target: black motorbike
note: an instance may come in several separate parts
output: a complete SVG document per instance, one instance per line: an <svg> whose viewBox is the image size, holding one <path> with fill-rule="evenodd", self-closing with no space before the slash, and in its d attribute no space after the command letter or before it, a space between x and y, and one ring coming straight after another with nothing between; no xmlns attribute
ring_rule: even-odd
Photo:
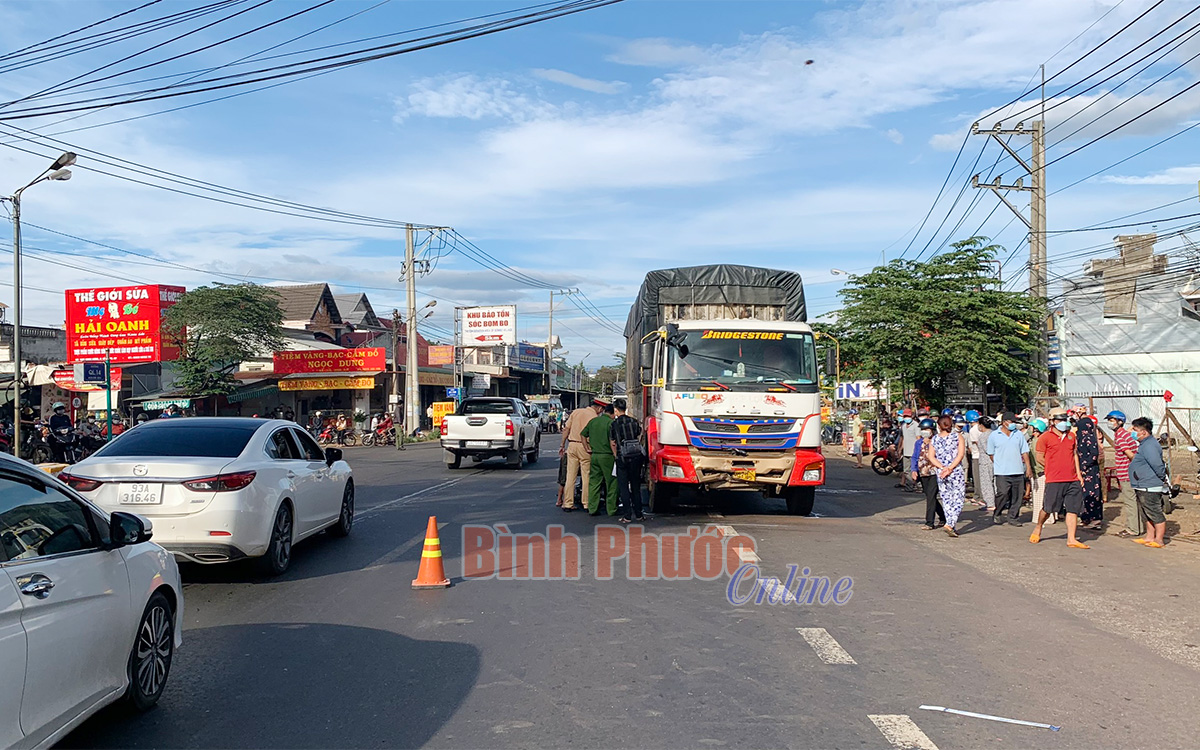
<svg viewBox="0 0 1200 750"><path fill-rule="evenodd" d="M34 464L49 463L53 458L53 453L49 444L43 434L44 430L42 423L34 423L30 425L22 425L22 442L20 454L21 458Z"/></svg>
<svg viewBox="0 0 1200 750"><path fill-rule="evenodd" d="M50 432L50 437L52 452L56 455L61 455L65 463L72 464L76 463L82 459L82 451L79 436L75 431L67 427L63 427Z"/></svg>

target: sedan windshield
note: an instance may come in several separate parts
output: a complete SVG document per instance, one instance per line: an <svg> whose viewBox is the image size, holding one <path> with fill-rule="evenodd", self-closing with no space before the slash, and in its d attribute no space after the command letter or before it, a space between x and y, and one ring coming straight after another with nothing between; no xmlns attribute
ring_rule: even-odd
<svg viewBox="0 0 1200 750"><path fill-rule="evenodd" d="M761 331L689 331L685 342L689 353L682 357L676 348L669 348L668 387L677 386L674 390L710 387L725 390L762 390L773 386L815 393L817 382L814 340L811 333L792 333Z"/></svg>
<svg viewBox="0 0 1200 750"><path fill-rule="evenodd" d="M93 455L107 457L186 457L234 458L240 455L256 430L257 426L221 426L173 424L169 427L145 427L132 429L122 434Z"/></svg>

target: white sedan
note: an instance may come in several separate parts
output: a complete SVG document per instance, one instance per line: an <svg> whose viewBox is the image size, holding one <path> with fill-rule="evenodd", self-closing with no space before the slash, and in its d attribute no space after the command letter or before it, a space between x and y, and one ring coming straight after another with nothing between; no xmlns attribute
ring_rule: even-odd
<svg viewBox="0 0 1200 750"><path fill-rule="evenodd" d="M208 564L256 557L266 573L278 576L288 568L294 543L325 530L336 536L348 536L354 521L354 485L351 470L338 448L322 449L311 436L291 421L250 418L217 417L164 419L148 422L129 430L61 476L66 483L105 510L133 510L155 521L155 540L182 560Z"/></svg>
<svg viewBox="0 0 1200 750"><path fill-rule="evenodd" d="M44 747L52 745L102 707L124 697L135 708L145 710L156 704L165 686L175 649L180 645L183 599L177 565L169 553L150 541L153 526L143 518L126 512L105 514L47 474L24 462L0 453L0 747Z"/></svg>

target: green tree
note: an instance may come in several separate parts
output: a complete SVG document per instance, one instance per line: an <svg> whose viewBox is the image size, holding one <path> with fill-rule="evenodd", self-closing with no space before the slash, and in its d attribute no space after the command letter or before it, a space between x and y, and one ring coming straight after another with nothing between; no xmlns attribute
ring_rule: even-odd
<svg viewBox="0 0 1200 750"><path fill-rule="evenodd" d="M1037 350L1039 330L1045 314L1045 302L1026 294L999 290L994 266L996 255L1004 249L980 236L953 243L951 250L924 261L898 259L862 275L853 276L840 293L845 306L837 314L837 327L843 334L843 380L847 379L847 348L856 360L850 364L849 373L878 380L889 379L911 384L933 403L942 402L942 380L947 373L962 371L971 382L990 383L1013 394L1026 394L1034 383L1027 356Z"/></svg>
<svg viewBox="0 0 1200 750"><path fill-rule="evenodd" d="M180 349L180 359L175 363L177 387L190 395L201 396L231 393L237 386L232 376L240 362L282 349L284 343L282 332L282 315L277 294L271 288L249 284L218 284L203 286L187 292L164 316L164 329L180 332L172 337Z"/></svg>

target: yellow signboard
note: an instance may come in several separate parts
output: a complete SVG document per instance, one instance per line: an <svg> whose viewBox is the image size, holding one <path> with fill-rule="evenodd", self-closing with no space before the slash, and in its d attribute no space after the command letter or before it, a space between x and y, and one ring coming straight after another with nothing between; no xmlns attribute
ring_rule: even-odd
<svg viewBox="0 0 1200 750"><path fill-rule="evenodd" d="M433 423L435 427L440 425L443 417L454 413L457 405L454 401L444 401L442 402L436 402L432 404L433 416Z"/></svg>
<svg viewBox="0 0 1200 750"><path fill-rule="evenodd" d="M329 377L284 379L279 382L279 391L287 391L359 389L372 389L375 385L375 377Z"/></svg>

